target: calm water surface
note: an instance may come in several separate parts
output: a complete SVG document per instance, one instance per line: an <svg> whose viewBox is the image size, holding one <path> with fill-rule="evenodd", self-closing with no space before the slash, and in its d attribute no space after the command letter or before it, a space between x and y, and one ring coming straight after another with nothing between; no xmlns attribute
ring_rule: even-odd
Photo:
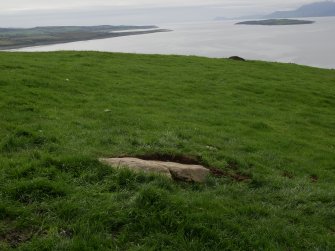
<svg viewBox="0 0 335 251"><path fill-rule="evenodd" d="M236 55L249 59L294 63L325 68L335 68L335 17L330 18L310 18L307 20L315 20L316 24L306 25L280 26L258 26L234 25L235 21L177 24L173 24L161 26L161 28L173 29L172 32L141 35L77 42L62 44L43 46L20 49L19 51L47 51L70 50L81 50L136 53L194 55L218 58Z"/></svg>

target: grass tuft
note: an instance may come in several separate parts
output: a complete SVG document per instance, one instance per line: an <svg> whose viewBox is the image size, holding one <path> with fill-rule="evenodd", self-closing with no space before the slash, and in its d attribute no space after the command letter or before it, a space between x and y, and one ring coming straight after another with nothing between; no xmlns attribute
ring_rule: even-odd
<svg viewBox="0 0 335 251"><path fill-rule="evenodd" d="M51 137L49 138L42 135L38 135L28 131L24 130L18 130L15 132L3 139L0 145L0 150L5 153L13 153L25 150L37 149L42 147L49 143L56 143L57 141L56 137Z"/></svg>
<svg viewBox="0 0 335 251"><path fill-rule="evenodd" d="M45 179L37 178L32 180L26 181L17 182L14 187L9 190L9 195L14 199L19 201L23 203L29 204L35 202L39 202L47 200L61 197L66 196L67 192L65 188L59 184L57 184Z"/></svg>

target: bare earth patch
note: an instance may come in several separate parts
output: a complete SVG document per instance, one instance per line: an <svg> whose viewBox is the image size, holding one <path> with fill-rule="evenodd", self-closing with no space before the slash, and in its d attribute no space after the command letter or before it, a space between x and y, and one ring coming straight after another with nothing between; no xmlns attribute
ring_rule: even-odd
<svg viewBox="0 0 335 251"><path fill-rule="evenodd" d="M27 230L27 229L25 230L13 230L3 235L0 235L0 242L3 241L7 243L13 248L17 247L18 246L22 243L26 242L30 240L32 236L32 234L31 230Z"/></svg>

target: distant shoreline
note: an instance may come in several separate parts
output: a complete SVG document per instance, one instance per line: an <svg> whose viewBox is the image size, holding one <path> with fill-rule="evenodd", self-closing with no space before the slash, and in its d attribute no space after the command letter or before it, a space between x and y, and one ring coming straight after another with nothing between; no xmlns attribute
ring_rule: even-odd
<svg viewBox="0 0 335 251"><path fill-rule="evenodd" d="M69 35L71 36L58 38L55 40L42 40L40 39L35 41L33 40L17 44L9 45L2 45L5 43L1 41L2 40L8 41L9 39L3 36L0 36L0 47L0 51L5 51L26 48L30 47L43 46L61 44L76 42L80 42L94 40L104 39L117 37L130 36L149 34L164 32L168 32L173 31L168 29L162 29L156 28L158 29L143 30L135 31L137 30L126 31L128 30L123 30L107 32L94 32L86 33L84 37L80 37L81 33L77 38L74 34ZM14 44L17 41L13 40Z"/></svg>
<svg viewBox="0 0 335 251"><path fill-rule="evenodd" d="M259 20L245 21L236 23L236 25L260 25L277 26L294 25L298 25L311 24L315 23L315 21L305 20L287 19L268 19L264 20Z"/></svg>

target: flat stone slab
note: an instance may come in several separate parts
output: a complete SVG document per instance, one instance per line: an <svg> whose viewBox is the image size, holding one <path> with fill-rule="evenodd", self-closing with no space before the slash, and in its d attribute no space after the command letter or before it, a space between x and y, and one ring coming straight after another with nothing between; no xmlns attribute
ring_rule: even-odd
<svg viewBox="0 0 335 251"><path fill-rule="evenodd" d="M152 173L157 173L165 176L172 179L185 181L192 182L197 182L201 183L205 181L207 177L210 173L210 170L200 165L192 165L182 164L173 162L169 162L146 160L142 160L142 159L126 157L127 158L103 158L99 159L99 161L110 166L120 168L128 168L138 172L142 171Z"/></svg>

